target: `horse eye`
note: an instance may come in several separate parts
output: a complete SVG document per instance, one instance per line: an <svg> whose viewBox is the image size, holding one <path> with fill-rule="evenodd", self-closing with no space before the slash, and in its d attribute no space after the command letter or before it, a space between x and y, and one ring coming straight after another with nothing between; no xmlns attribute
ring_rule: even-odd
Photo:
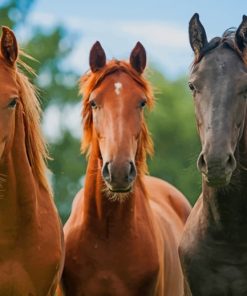
<svg viewBox="0 0 247 296"><path fill-rule="evenodd" d="M8 108L12 108L12 109L16 107L17 103L17 98L13 98L8 105Z"/></svg>
<svg viewBox="0 0 247 296"><path fill-rule="evenodd" d="M140 107L143 108L145 107L147 103L146 100L142 100L140 103Z"/></svg>
<svg viewBox="0 0 247 296"><path fill-rule="evenodd" d="M194 91L195 89L194 85L190 82L189 81L188 85L190 89L190 90Z"/></svg>
<svg viewBox="0 0 247 296"><path fill-rule="evenodd" d="M93 100L91 100L90 103L90 105L92 109L96 109L97 107L97 105L95 101Z"/></svg>

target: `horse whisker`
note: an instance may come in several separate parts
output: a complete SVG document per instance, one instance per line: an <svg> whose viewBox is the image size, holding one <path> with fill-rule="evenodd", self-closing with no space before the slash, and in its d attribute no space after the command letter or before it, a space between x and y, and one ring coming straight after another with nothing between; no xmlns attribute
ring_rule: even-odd
<svg viewBox="0 0 247 296"><path fill-rule="evenodd" d="M131 195L131 191L125 193L124 191L124 193L120 192L112 192L105 184L102 189L102 193L104 193L109 200L113 202L118 202L122 203L126 201L130 196Z"/></svg>

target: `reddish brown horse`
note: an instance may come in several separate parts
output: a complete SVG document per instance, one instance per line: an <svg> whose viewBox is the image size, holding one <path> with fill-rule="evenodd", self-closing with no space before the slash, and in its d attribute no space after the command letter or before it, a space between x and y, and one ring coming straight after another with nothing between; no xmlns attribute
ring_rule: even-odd
<svg viewBox="0 0 247 296"><path fill-rule="evenodd" d="M47 155L39 124L40 108L33 87L25 76L17 69L18 53L18 48L15 36L10 29L3 27L1 42L0 67L0 295L9 296L15 295L24 296L53 296L56 285L59 280L62 266L63 245L60 221L52 199L52 194L45 175L46 170L45 161Z"/></svg>
<svg viewBox="0 0 247 296"><path fill-rule="evenodd" d="M63 275L63 287L66 296L99 296L106 295L123 296L158 295L181 296L183 291L183 277L179 262L177 248L185 222L190 211L190 207L184 196L168 183L152 177L145 176L146 170L146 155L152 153L152 143L144 119L143 110L146 104L150 108L153 104L153 95L149 85L142 75L146 64L146 53L144 47L138 42L130 56L130 63L114 60L107 63L104 50L97 41L90 51L90 61L91 71L84 76L81 81L81 90L84 96L83 117L84 127L82 149L89 151L89 161L86 175L85 188L78 193L74 201L71 215L64 228L66 243L66 252L65 267Z"/></svg>

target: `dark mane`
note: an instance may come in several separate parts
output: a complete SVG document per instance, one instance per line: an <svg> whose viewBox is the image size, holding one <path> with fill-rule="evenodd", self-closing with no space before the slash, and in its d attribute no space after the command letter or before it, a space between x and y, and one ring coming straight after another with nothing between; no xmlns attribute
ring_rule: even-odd
<svg viewBox="0 0 247 296"><path fill-rule="evenodd" d="M193 61L192 68L201 61L201 60L207 53L216 48L221 46L222 47L228 48L234 51L243 61L243 62L247 64L247 60L246 62L242 53L238 48L235 41L236 28L232 27L228 29L223 33L222 37L215 37L208 42L201 51L199 56Z"/></svg>

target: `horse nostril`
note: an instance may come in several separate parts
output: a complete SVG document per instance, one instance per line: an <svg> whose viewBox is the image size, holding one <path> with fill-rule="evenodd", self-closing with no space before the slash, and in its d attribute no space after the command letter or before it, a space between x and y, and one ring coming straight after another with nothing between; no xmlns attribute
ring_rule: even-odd
<svg viewBox="0 0 247 296"><path fill-rule="evenodd" d="M131 182L135 179L136 175L136 170L135 165L131 160L130 162L130 168L128 177L128 181Z"/></svg>
<svg viewBox="0 0 247 296"><path fill-rule="evenodd" d="M109 162L106 162L103 167L102 172L103 177L105 181L110 182L111 182L111 176L109 168Z"/></svg>
<svg viewBox="0 0 247 296"><path fill-rule="evenodd" d="M205 160L204 155L202 152L199 157L197 162L197 166L200 171L204 173L206 173L206 171L207 165Z"/></svg>
<svg viewBox="0 0 247 296"><path fill-rule="evenodd" d="M232 170L234 170L236 167L236 161L234 156L232 155L234 154L229 154L228 158L227 159L226 165Z"/></svg>

